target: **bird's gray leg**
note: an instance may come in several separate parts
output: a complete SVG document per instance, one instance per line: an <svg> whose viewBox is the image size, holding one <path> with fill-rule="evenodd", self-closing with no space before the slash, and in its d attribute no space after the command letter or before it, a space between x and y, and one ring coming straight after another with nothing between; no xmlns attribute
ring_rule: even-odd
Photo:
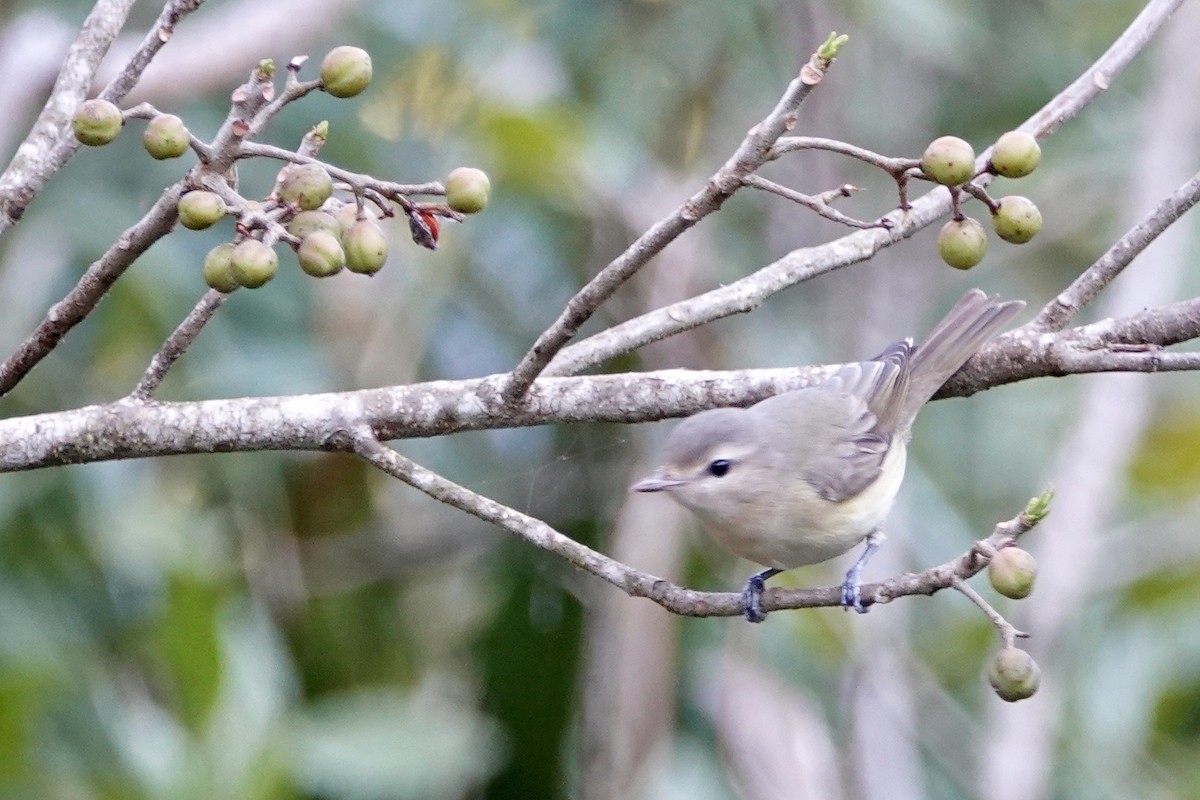
<svg viewBox="0 0 1200 800"><path fill-rule="evenodd" d="M765 620L768 613L761 608L761 599L765 588L764 582L783 570L771 568L763 571L749 578L741 596L743 613L748 622L759 623Z"/></svg>
<svg viewBox="0 0 1200 800"><path fill-rule="evenodd" d="M865 540L866 546L859 558L846 574L841 590L841 603L843 607L852 608L859 613L866 613L868 609L862 605L860 594L861 573L868 561L881 546L885 536L879 528L869 533Z"/></svg>

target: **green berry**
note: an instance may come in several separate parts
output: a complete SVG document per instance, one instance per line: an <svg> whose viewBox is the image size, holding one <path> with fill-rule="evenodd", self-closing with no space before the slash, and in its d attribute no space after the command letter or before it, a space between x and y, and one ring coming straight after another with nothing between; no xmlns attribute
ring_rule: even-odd
<svg viewBox="0 0 1200 800"><path fill-rule="evenodd" d="M203 267L203 275L207 285L216 290L225 293L231 292L240 285L233 272L232 265L232 257L235 247L232 243L223 243L213 248L206 256Z"/></svg>
<svg viewBox="0 0 1200 800"><path fill-rule="evenodd" d="M1020 131L1011 131L1002 135L996 142L990 162L992 170L998 174L1010 178L1018 178L1026 176L1033 172L1041 161L1041 151L1037 140L1030 134Z"/></svg>
<svg viewBox="0 0 1200 800"><path fill-rule="evenodd" d="M359 221L358 214L358 206L353 202L347 202L332 213L340 228L340 236L344 237L347 232ZM363 209L364 213L364 219L368 219L372 220L378 218L372 205L364 205Z"/></svg>
<svg viewBox="0 0 1200 800"><path fill-rule="evenodd" d="M178 202L177 209L180 221L183 226L192 230L200 230L210 227L222 218L226 212L226 205L220 196L210 191L197 190L185 193Z"/></svg>
<svg viewBox="0 0 1200 800"><path fill-rule="evenodd" d="M304 237L297 251L297 257L302 270L313 277L327 277L337 273L346 265L346 254L338 238L326 231L316 231Z"/></svg>
<svg viewBox="0 0 1200 800"><path fill-rule="evenodd" d="M447 176L444 186L449 207L457 212L469 214L481 211L488 205L490 190L490 180L482 170L468 167L458 167Z"/></svg>
<svg viewBox="0 0 1200 800"><path fill-rule="evenodd" d="M259 288L273 278L277 271L278 259L273 249L257 239L248 239L235 246L231 256L232 272L238 283L247 288Z"/></svg>
<svg viewBox="0 0 1200 800"><path fill-rule="evenodd" d="M933 141L926 149L921 160L921 168L925 175L936 182L944 185L955 186L967 182L974 174L974 166L975 154L970 144L960 138L952 136L944 136Z"/></svg>
<svg viewBox="0 0 1200 800"><path fill-rule="evenodd" d="M982 260L987 251L987 239L985 230L979 222L969 217L965 217L961 220L952 220L944 225L937 237L938 253L945 263L957 269L968 270Z"/></svg>
<svg viewBox="0 0 1200 800"><path fill-rule="evenodd" d="M1042 219L1039 208L1030 199L1019 196L1006 196L999 201L999 206L992 216L993 228L1001 239L1014 244L1022 244L1031 240L1042 228Z"/></svg>
<svg viewBox="0 0 1200 800"><path fill-rule="evenodd" d="M119 108L111 102L97 98L83 102L77 108L73 116L72 123L73 132L80 143L90 146L101 146L112 142L119 134L123 125L123 116Z"/></svg>
<svg viewBox="0 0 1200 800"><path fill-rule="evenodd" d="M1026 652L1017 648L1007 647L996 654L989 667L988 674L989 682L999 697L1009 703L1029 698L1037 691L1040 681L1040 671L1034 659Z"/></svg>
<svg viewBox="0 0 1200 800"><path fill-rule="evenodd" d="M317 210L299 212L287 225L287 229L290 234L302 239L311 234L320 231L329 233L336 237L340 237L342 229L336 218L328 212Z"/></svg>
<svg viewBox="0 0 1200 800"><path fill-rule="evenodd" d="M342 237L342 243L345 253L347 267L350 271L362 274L373 274L381 269L387 257L387 240L381 228L373 220L360 220L348 229Z"/></svg>
<svg viewBox="0 0 1200 800"><path fill-rule="evenodd" d="M372 75L372 63L369 54L363 49L351 46L340 46L330 50L323 59L320 70L320 77L325 91L334 97L343 98L353 97L363 91L370 82Z"/></svg>
<svg viewBox="0 0 1200 800"><path fill-rule="evenodd" d="M1032 592L1037 572L1037 564L1033 556L1026 551L1017 547L1009 546L998 551L989 564L988 573L989 580L994 589L1003 596L1013 599L1023 599Z"/></svg>
<svg viewBox="0 0 1200 800"><path fill-rule="evenodd" d="M159 160L174 158L181 156L187 151L190 145L189 131L178 116L167 114L161 114L150 120L143 137L144 147L152 157Z"/></svg>
<svg viewBox="0 0 1200 800"><path fill-rule="evenodd" d="M332 179L324 168L317 164L301 164L288 166L279 185L278 195L281 200L297 207L304 211L310 211L319 208L332 193Z"/></svg>

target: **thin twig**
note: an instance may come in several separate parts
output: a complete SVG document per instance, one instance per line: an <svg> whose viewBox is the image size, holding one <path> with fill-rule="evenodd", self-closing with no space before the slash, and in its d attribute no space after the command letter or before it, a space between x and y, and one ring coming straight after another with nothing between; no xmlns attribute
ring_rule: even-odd
<svg viewBox="0 0 1200 800"><path fill-rule="evenodd" d="M96 65L123 25L132 0L104 0L95 6L71 51L74 55L81 46L85 50L76 61L69 55L45 109L55 108L48 126L43 127L41 117L0 180L0 235L19 220L28 206L53 175L66 164L79 146L67 121L93 81ZM99 97L117 103L127 95L153 57L169 39L175 25L202 4L204 0L169 0L138 48L115 78L100 92ZM64 75L73 75L64 83Z"/></svg>
<svg viewBox="0 0 1200 800"><path fill-rule="evenodd" d="M570 300L556 321L544 331L514 369L503 394L510 402L520 398L536 378L580 328L609 297L645 264L671 242L706 216L716 211L742 184L742 180L760 167L770 157L770 149L780 136L795 125L799 108L819 82L829 65L815 53L791 83L772 111L758 124L753 127L728 161L708 180L703 188L667 217L654 225L604 268Z"/></svg>
<svg viewBox="0 0 1200 800"><path fill-rule="evenodd" d="M269 122L287 105L322 87L320 80L300 81L294 79L294 73L289 70L289 77L284 89L281 93L259 110L245 135L247 139L252 138L262 131Z"/></svg>
<svg viewBox="0 0 1200 800"><path fill-rule="evenodd" d="M401 184L377 179L369 175L350 171L329 163L275 146L256 142L244 142L238 158L264 157L301 164L312 163L320 165L336 180L344 182L355 189L372 189L391 199L404 196L419 195L445 195L445 190L440 182L430 182L419 184Z"/></svg>
<svg viewBox="0 0 1200 800"><path fill-rule="evenodd" d="M78 146L71 131L70 120L77 106L86 97L99 63L123 27L134 0L98 0L86 19L79 34L68 50L49 97L33 126L0 179L0 234L19 219L28 203L44 182L57 168L54 162L58 144L65 142L68 146L67 158Z"/></svg>
<svg viewBox="0 0 1200 800"><path fill-rule="evenodd" d="M152 359L141 379L130 394L130 399L143 402L150 400L172 366L184 353L229 296L219 291L210 289L167 339Z"/></svg>
<svg viewBox="0 0 1200 800"><path fill-rule="evenodd" d="M972 601L984 614L995 627L1006 647L1013 647L1017 638L1028 638L1028 634L1021 631L1011 624L968 584L962 578L955 576L950 586Z"/></svg>
<svg viewBox="0 0 1200 800"><path fill-rule="evenodd" d="M90 313L123 272L155 242L170 231L177 218L176 205L186 185L181 181L167 188L153 206L138 222L123 233L101 258L91 264L75 286L63 299L53 305L37 328L0 366L0 395L9 392L42 359L50 353L67 333Z"/></svg>
<svg viewBox="0 0 1200 800"><path fill-rule="evenodd" d="M1200 200L1200 172L1190 179L1162 201L1114 244L1082 274L1043 308L1035 318L1024 327L1031 331L1060 331L1141 253L1151 243Z"/></svg>
<svg viewBox="0 0 1200 800"><path fill-rule="evenodd" d="M138 47L129 57L120 71L97 96L117 104L128 94L137 83L145 69L165 44L171 39L178 23L199 8L206 0L168 0L153 25L148 29L147 33Z"/></svg>
<svg viewBox="0 0 1200 800"><path fill-rule="evenodd" d="M848 156L864 162L887 172L895 177L920 164L918 159L885 156L867 149L838 140L816 137L796 137L781 137L771 149L770 159L775 159L786 153L812 149L833 152Z"/></svg>
<svg viewBox="0 0 1200 800"><path fill-rule="evenodd" d="M890 233L878 230L854 232L821 246L797 249L749 276L706 293L648 312L563 349L545 370L546 375L571 375L644 345L722 318L752 310L772 295L798 283L873 257L875 253L908 237L944 216L950 210L950 198L940 187L915 200L909 212L894 212L886 216L897 224ZM1151 0L1101 57L1019 128L1043 139L1077 115L1111 84L1161 27L1183 0ZM990 149L978 156L977 166L985 166L990 156Z"/></svg>
<svg viewBox="0 0 1200 800"><path fill-rule="evenodd" d="M236 88L231 94L231 107L225 119L212 140L211 145L214 156L206 166L213 173L224 174L235 164L245 140L251 135L251 130L261 111L275 96L275 88L270 72L257 65L252 69L248 80Z"/></svg>
<svg viewBox="0 0 1200 800"><path fill-rule="evenodd" d="M965 184L961 187L962 191L983 202L987 206L989 214L993 214L999 209L999 203L981 186L970 182Z"/></svg>
<svg viewBox="0 0 1200 800"><path fill-rule="evenodd" d="M829 205L827 196L844 197L849 195L846 191L836 190L817 196L804 194L756 175L747 175L742 180L743 185L772 193L801 205L830 220L851 227L861 229L883 228L887 229L891 227L891 221L886 219L874 222L861 221L836 210Z"/></svg>

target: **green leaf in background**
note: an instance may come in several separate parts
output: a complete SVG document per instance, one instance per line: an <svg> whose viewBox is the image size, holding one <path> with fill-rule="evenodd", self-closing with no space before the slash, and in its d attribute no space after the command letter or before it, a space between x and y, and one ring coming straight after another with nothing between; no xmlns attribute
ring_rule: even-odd
<svg viewBox="0 0 1200 800"><path fill-rule="evenodd" d="M1149 429L1130 467L1130 490L1146 504L1179 502L1200 495L1200 408L1185 406L1174 406L1162 412Z"/></svg>
<svg viewBox="0 0 1200 800"><path fill-rule="evenodd" d="M164 678L169 687L171 698L182 720L194 734L204 727L216 696L221 677L219 639L217 629L217 616L226 591L225 587L193 575L177 573L168 577L164 613L158 627L158 650L165 668Z"/></svg>

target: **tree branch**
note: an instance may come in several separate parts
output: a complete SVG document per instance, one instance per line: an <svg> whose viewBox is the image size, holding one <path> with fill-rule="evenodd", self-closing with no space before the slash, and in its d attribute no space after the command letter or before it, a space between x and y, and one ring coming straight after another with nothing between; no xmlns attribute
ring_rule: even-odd
<svg viewBox="0 0 1200 800"><path fill-rule="evenodd" d="M134 225L125 231L100 259L92 264L69 293L49 309L44 319L33 332L0 367L0 395L5 394L17 385L31 369L52 351L66 334L89 314L124 271L155 242L170 231L177 218L176 206L184 188L184 182L180 181L166 189L149 211Z"/></svg>
<svg viewBox="0 0 1200 800"><path fill-rule="evenodd" d="M152 359L140 381L130 394L130 398L139 401L148 401L161 384L167 373L173 365L192 343L228 297L228 295L210 288L168 338Z"/></svg>
<svg viewBox="0 0 1200 800"><path fill-rule="evenodd" d="M0 236L19 220L28 206L49 180L71 157L79 147L71 128L70 119L79 103L85 98L100 60L123 26L133 0L99 0L88 18L67 59L42 114L0 180ZM120 72L98 96L115 103L124 98L155 54L169 39L176 23L201 5L204 0L169 0L140 46Z"/></svg>
<svg viewBox="0 0 1200 800"><path fill-rule="evenodd" d="M478 494L419 465L380 442L370 429L361 427L341 431L330 446L354 454L381 470L438 500L498 526L526 542L547 551L604 580L631 596L649 598L673 613L693 617L740 616L743 612L742 593L713 593L690 590L618 562L567 537L544 522ZM1024 513L998 526L987 540L954 560L920 573L909 573L860 588L864 607L911 595L931 595L971 577L986 567L988 560L982 552L993 552L1032 528L1038 521ZM803 590L768 589L763 596L764 611L842 606L840 586Z"/></svg>
<svg viewBox="0 0 1200 800"><path fill-rule="evenodd" d="M741 187L743 179L759 168L770 156L770 148L781 135L795 125L799 108L822 78L830 63L814 54L791 83L770 114L751 129L729 160L707 181L705 186L668 217L656 223L582 288L568 303L556 322L542 333L514 370L503 395L511 401L519 399L565 344L606 300L644 265L681 234L715 211Z"/></svg>
<svg viewBox="0 0 1200 800"><path fill-rule="evenodd" d="M1043 308L1037 316L1024 327L1032 331L1061 331L1079 311L1088 304L1146 248L1187 211L1200 201L1200 171L1161 202L1105 252L1100 258Z"/></svg>
<svg viewBox="0 0 1200 800"><path fill-rule="evenodd" d="M323 167L334 179L346 183L353 189L371 189L390 199L398 197L416 195L445 195L445 190L440 182L429 182L418 184L402 184L378 179L366 174L353 172L315 158L299 154L276 146L254 142L244 142L237 158L264 157L301 164L316 163Z"/></svg>
<svg viewBox="0 0 1200 800"><path fill-rule="evenodd" d="M951 199L940 186L914 201L909 212L895 211L885 216L895 224L892 231L875 230L854 232L823 245L795 250L747 277L692 298L648 312L563 349L544 370L546 375L569 375L664 338L734 314L751 311L776 292L810 279L870 258L880 250L907 238L950 212ZM1094 64L1019 127L1043 139L1075 116L1106 89L1165 22L1183 0L1152 0ZM991 154L990 147L977 158L977 168L985 167ZM978 182L985 184L990 176L983 176Z"/></svg>
<svg viewBox="0 0 1200 800"><path fill-rule="evenodd" d="M752 404L771 395L803 387L838 367L832 366L726 371L667 370L652 372L538 379L516 405L502 397L512 374L333 393L275 397L258 397L173 403L138 403L122 401L65 411L0 420L0 472L69 464L192 453L275 450L320 450L346 426L367 426L383 440L439 436L463 431L586 422L638 423L688 415L707 408ZM972 358L940 391L936 397L967 396L992 387L1032 378L1096 372L1148 372L1192 370L1200 367L1199 354L1162 352L1161 347L1200 336L1200 302L1199 298L1119 319L1107 320L1053 334L1032 335L1019 330L999 336Z"/></svg>
<svg viewBox="0 0 1200 800"><path fill-rule="evenodd" d="M749 175L742 179L743 185L771 193L792 201L816 213L825 219L858 229L889 228L892 224L886 219L870 222L855 219L833 208L830 204L830 199L838 197L848 197L855 189L849 185L815 196L802 193L755 175Z"/></svg>

